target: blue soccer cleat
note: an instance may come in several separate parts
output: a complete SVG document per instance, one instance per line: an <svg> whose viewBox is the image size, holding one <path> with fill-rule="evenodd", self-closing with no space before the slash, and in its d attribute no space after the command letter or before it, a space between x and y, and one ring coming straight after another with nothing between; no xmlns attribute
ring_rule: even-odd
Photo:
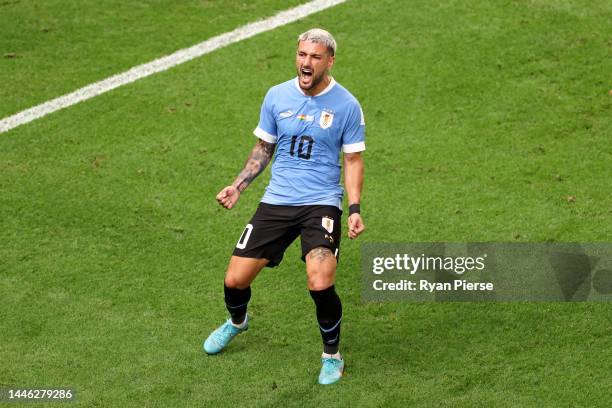
<svg viewBox="0 0 612 408"><path fill-rule="evenodd" d="M217 354L225 348L235 336L244 331L248 330L248 320L245 327L241 329L236 327L231 323L231 319L228 319L225 323L211 333L204 343L203 346L204 351L209 354Z"/></svg>
<svg viewBox="0 0 612 408"><path fill-rule="evenodd" d="M332 384L340 380L343 374L345 364L343 359L329 358L321 358L322 366L319 377L319 384L327 385Z"/></svg>

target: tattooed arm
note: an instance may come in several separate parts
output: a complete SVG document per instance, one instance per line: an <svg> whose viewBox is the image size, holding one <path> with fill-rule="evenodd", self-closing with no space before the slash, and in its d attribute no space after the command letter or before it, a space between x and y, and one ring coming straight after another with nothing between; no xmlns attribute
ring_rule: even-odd
<svg viewBox="0 0 612 408"><path fill-rule="evenodd" d="M256 177L263 171L272 158L276 144L266 142L260 139L254 147L245 163L244 167L239 175L231 185L224 188L216 197L219 204L230 210L238 201L241 192L245 190L252 181Z"/></svg>

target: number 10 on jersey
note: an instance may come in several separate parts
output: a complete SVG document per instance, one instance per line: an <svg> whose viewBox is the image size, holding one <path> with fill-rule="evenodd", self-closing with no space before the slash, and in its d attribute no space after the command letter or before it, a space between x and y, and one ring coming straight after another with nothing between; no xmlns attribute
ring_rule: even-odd
<svg viewBox="0 0 612 408"><path fill-rule="evenodd" d="M314 144L314 140L311 136L303 135L299 137L299 143L297 149L297 157L308 160L311 156L312 150ZM291 156L295 156L296 151L295 149L298 136L292 136L291 140L290 153Z"/></svg>

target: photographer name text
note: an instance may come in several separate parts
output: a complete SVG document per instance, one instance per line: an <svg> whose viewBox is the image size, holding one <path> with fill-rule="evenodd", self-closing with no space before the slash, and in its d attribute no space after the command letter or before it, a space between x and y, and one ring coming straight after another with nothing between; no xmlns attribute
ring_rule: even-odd
<svg viewBox="0 0 612 408"><path fill-rule="evenodd" d="M469 282L465 280L454 280L450 282L430 282L424 279L417 281L402 280L395 282L385 282L382 280L375 280L372 284L373 289L377 291L425 291L430 293L439 292L464 291L494 291L494 286L492 282Z"/></svg>

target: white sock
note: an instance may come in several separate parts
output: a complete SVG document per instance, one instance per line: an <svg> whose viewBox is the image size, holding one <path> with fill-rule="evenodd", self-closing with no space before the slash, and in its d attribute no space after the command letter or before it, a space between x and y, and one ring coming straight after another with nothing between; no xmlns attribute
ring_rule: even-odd
<svg viewBox="0 0 612 408"><path fill-rule="evenodd" d="M333 354L322 353L322 358L333 358L338 360L342 360L342 357L339 351L337 353Z"/></svg>
<svg viewBox="0 0 612 408"><path fill-rule="evenodd" d="M235 327L239 329L243 329L246 327L248 319L248 314L246 314L244 319L242 323L238 324L236 324L230 319L230 323Z"/></svg>

